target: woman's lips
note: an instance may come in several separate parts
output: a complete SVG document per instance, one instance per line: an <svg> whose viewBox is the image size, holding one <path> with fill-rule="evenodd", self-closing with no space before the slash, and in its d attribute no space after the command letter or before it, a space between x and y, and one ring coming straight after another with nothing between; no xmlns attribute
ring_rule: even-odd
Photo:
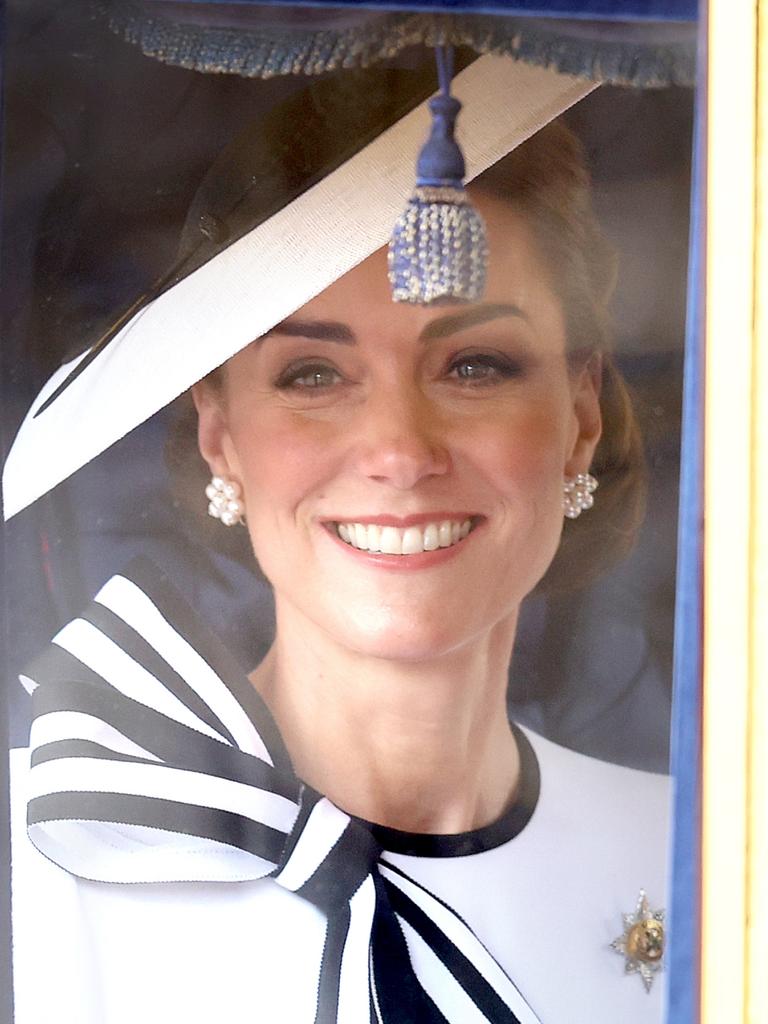
<svg viewBox="0 0 768 1024"><path fill-rule="evenodd" d="M399 557L411 557L453 548L468 536L477 525L482 517L467 515L455 516L437 515L433 516L414 516L398 521L388 517L362 518L358 520L331 521L326 524L328 529L346 545L365 553Z"/></svg>

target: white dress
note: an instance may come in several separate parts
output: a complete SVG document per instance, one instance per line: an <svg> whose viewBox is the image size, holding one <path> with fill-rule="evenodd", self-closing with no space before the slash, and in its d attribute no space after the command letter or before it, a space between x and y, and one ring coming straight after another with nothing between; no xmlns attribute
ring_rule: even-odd
<svg viewBox="0 0 768 1024"><path fill-rule="evenodd" d="M68 765L91 767L93 790L114 789L98 772L112 770L82 749L78 758L49 762L43 786L29 770L29 751L12 751L12 882L15 1024L167 1024L208 1024L215 1020L314 1024L327 926L326 914L272 877L251 878L233 865L230 848L156 827L135 832L121 849L126 830L96 825L99 864L117 854L126 882L81 878L49 858L67 863L68 833L51 811L47 837L30 842L25 821L27 797L73 788ZM514 985L516 1018L525 1024L662 1024L665 981L660 973L648 992L639 974L626 972L625 957L610 946L626 930L622 915L632 912L643 889L654 911L665 905L669 795L667 778L599 762L527 732L520 740L524 771L520 802L495 825L461 836L432 838L380 830L375 835L383 848L377 868L438 918L449 936L458 919L423 890L430 892L460 916L491 955L488 977L500 966ZM447 1021L475 1024L496 1019L467 996L450 961L436 955L432 946L401 920L409 955L420 982ZM364 1024L370 1002L368 933L371 921L353 912L340 971L339 1024ZM76 713L50 715L39 750L53 742L53 724L77 719ZM173 881L127 881L148 877L163 860L171 866ZM114 877L109 867L83 873Z"/></svg>

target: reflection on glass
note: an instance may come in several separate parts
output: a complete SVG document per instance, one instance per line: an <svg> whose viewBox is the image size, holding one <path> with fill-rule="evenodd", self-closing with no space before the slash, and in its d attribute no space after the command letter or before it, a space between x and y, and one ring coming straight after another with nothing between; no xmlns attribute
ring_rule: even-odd
<svg viewBox="0 0 768 1024"><path fill-rule="evenodd" d="M538 132L506 143L468 191L488 230L488 279L482 300L429 306L392 302L383 242L372 226L391 179L415 161L415 150L394 145L364 179L349 172L434 89L431 50L407 49L384 65L307 79L208 77L146 58L98 21L87 28L70 17L39 24L17 12L11 50L5 245L20 246L5 289L13 372L4 376L9 441L54 367L86 351L137 298L140 311L47 410L24 420L14 450L31 453L24 486L52 459L56 402L86 396L63 446L87 445L99 402L105 428L145 390L164 396L114 444L43 486L6 526L14 598L7 606L11 667L25 685L11 694L15 802L14 996L19 1024L47 1019L57 1007L81 1022L239 1017L309 1022L661 1022L669 787L666 772L690 99L682 88L642 94L604 86L562 116L570 81ZM367 190L355 258L308 297L302 290L338 258L361 189ZM20 43L26 29L40 52L61 53L61 30L80 40L85 64L29 65ZM467 106L459 135L467 153L491 131ZM247 273L268 244L278 255L257 279ZM481 82L485 66L460 53L459 65ZM509 99L488 94L488 127ZM250 320L261 326L237 344L229 333ZM214 339L202 364L194 336ZM283 249L304 269L283 271ZM112 389L91 400L88 380Z"/></svg>

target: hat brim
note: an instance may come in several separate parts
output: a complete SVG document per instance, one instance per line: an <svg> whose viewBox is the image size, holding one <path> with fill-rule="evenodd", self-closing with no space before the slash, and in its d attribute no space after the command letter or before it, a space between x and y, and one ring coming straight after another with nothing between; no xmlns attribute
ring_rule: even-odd
<svg viewBox="0 0 768 1024"><path fill-rule="evenodd" d="M413 187L415 157L429 130L429 111L423 102L336 169L139 311L39 416L34 415L88 352L58 370L45 386L21 426L9 454L3 473L4 516L7 520L55 487L251 342L289 316L387 242L394 223ZM498 57L480 57L455 78L452 91L463 104L458 133L467 164L467 181L474 178L596 87L594 83Z"/></svg>

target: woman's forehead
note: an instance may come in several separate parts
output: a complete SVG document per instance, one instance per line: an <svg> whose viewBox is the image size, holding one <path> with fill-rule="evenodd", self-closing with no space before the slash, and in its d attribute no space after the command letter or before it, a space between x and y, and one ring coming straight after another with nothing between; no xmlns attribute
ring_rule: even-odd
<svg viewBox="0 0 768 1024"><path fill-rule="evenodd" d="M483 302L470 305L456 302L427 306L393 302L389 280L386 247L380 248L299 309L289 318L291 323L317 321L330 322L365 328L384 318L388 324L402 324L419 333L429 332L433 324L441 325L444 320L458 319L463 321L456 329L477 325L494 318L483 315L483 311L493 308L495 316L513 316L536 327L539 322L563 321L560 303L551 285L549 272L539 254L534 233L527 219L511 203L481 194L475 200L486 222L489 250L488 276ZM478 315L467 316L468 309Z"/></svg>

